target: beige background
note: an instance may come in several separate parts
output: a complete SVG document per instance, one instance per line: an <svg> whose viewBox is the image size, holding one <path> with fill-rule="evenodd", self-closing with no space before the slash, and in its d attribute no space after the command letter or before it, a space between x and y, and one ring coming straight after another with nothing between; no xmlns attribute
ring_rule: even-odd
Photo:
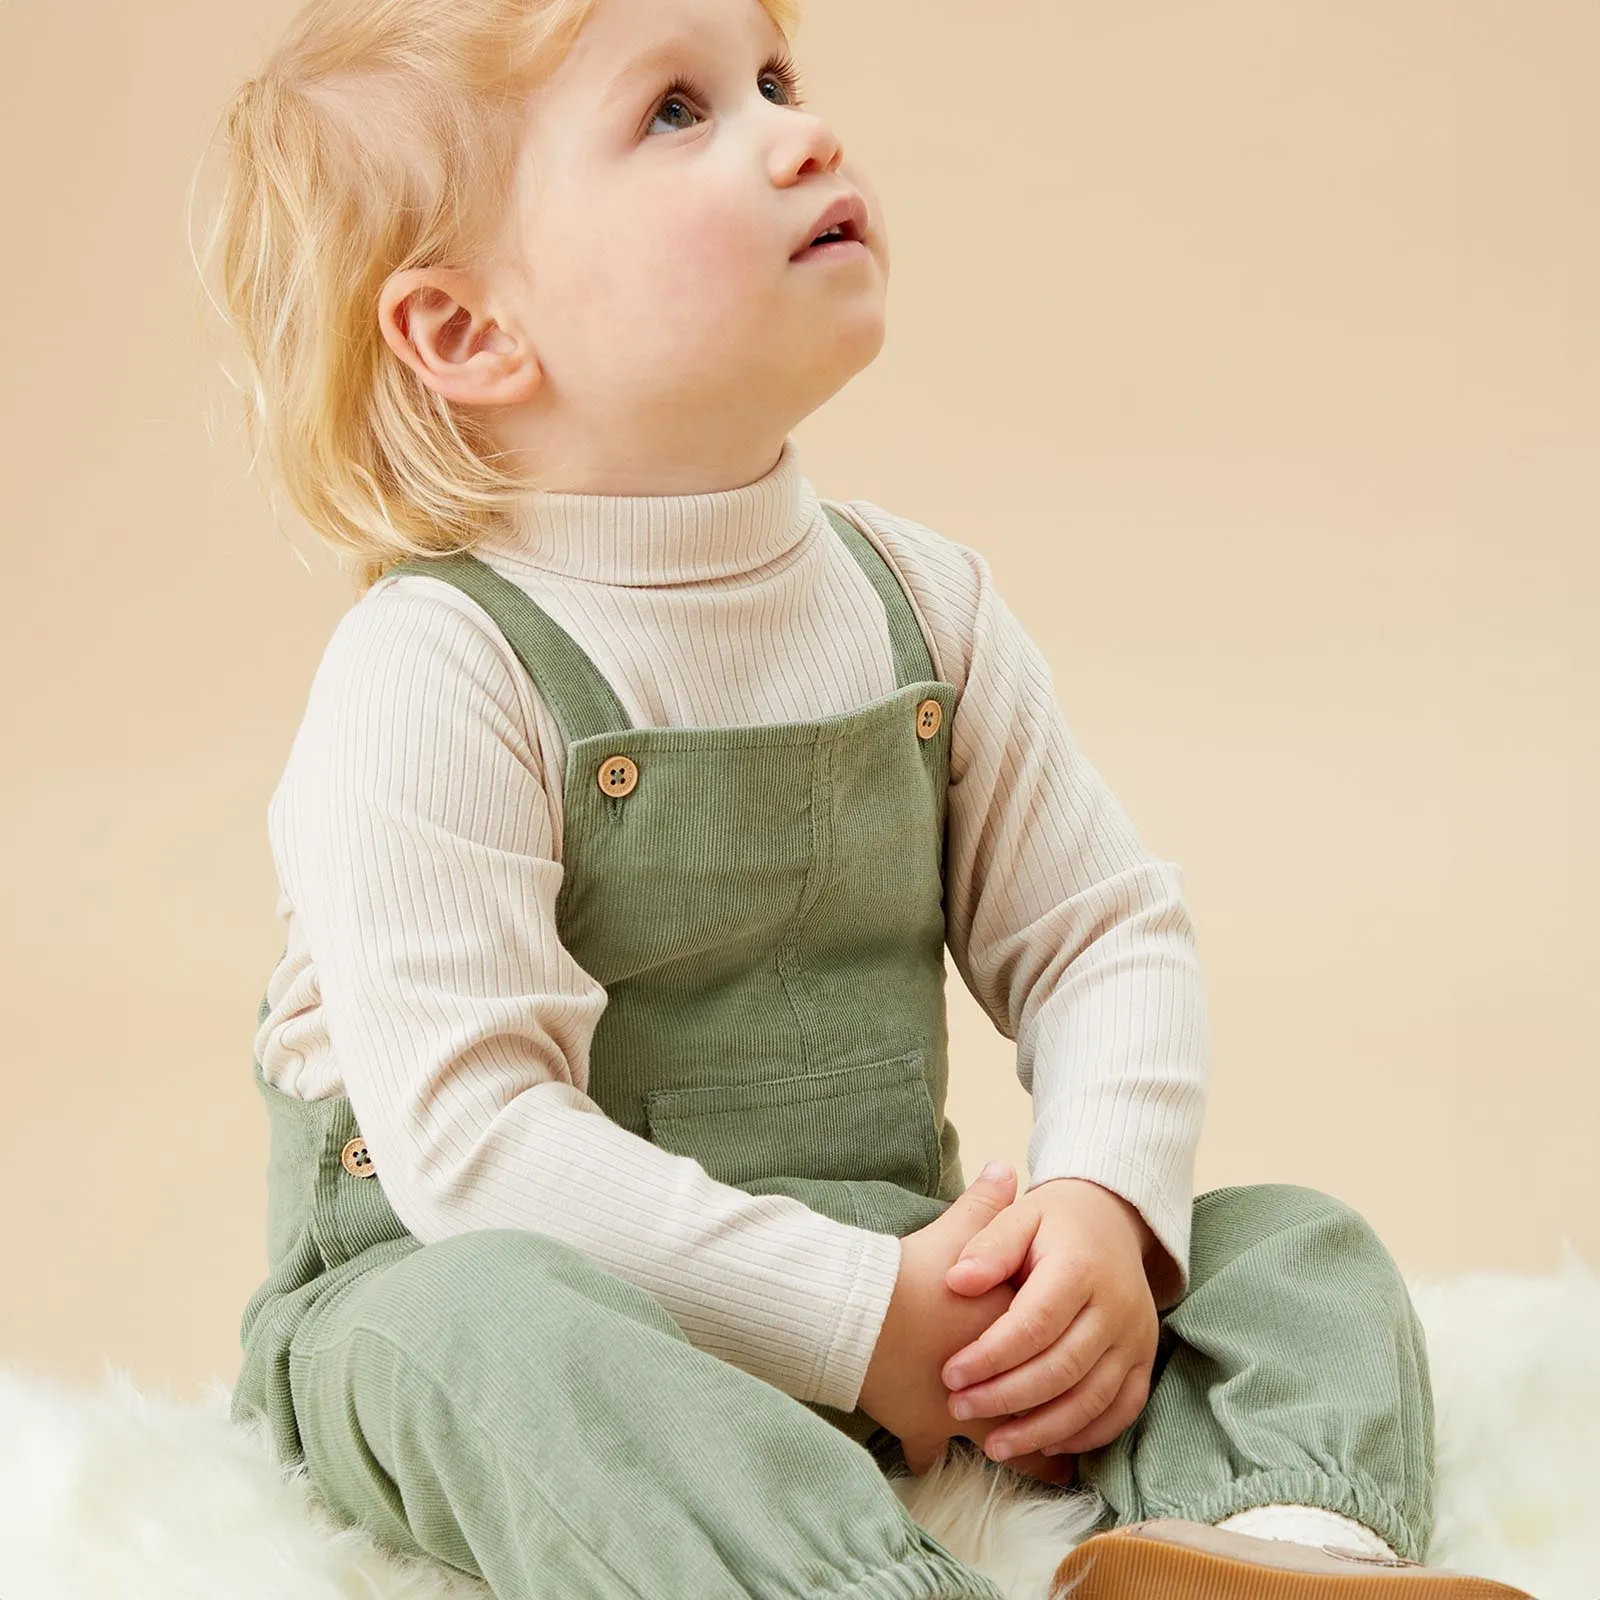
<svg viewBox="0 0 1600 1600"><path fill-rule="evenodd" d="M1050 658L1067 718L1154 848L1185 865L1214 1015L1215 1073L1198 1186L1286 1179L1332 1190L1365 1210L1408 1272L1554 1268L1566 1242L1597 1266L1596 596L1600 578L1600 207L1600 9L1590 0L1257 0L989 6L937 0L813 0L797 48L806 83L882 196L894 252L889 339L879 360L796 433L821 493L871 498L985 551L1011 604ZM0 9L4 344L5 780L0 790L5 1040L0 1361L92 1379L104 1357L173 1392L236 1373L237 1315L263 1268L265 1123L248 1075L254 1012L281 941L263 816L328 632L352 595L305 528L275 531L197 315L184 208L213 113L290 13L279 3L58 6L15 0ZM955 1115L968 1157L1024 1157L1029 1112L1004 1041L951 972Z"/></svg>

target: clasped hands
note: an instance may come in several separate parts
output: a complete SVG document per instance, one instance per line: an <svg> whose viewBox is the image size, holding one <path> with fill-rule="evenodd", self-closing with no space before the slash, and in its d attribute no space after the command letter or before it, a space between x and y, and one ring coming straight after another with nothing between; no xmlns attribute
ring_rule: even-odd
<svg viewBox="0 0 1600 1600"><path fill-rule="evenodd" d="M899 1438L909 1471L919 1476L937 1462L949 1438L960 1433L1015 1470L1053 1483L1069 1482L1076 1472L1076 1454L1109 1443L1135 1420L1147 1402L1160 1325L1144 1264L1155 1240L1139 1212L1121 1197L1087 1179L1055 1178L1015 1199L1017 1176L1009 1167L1000 1178L979 1177L935 1222L902 1238L902 1268L860 1398L861 1407Z"/></svg>

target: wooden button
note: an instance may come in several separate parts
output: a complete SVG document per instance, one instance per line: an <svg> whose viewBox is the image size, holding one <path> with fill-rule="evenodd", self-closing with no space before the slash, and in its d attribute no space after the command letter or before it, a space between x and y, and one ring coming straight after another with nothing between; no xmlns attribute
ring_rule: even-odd
<svg viewBox="0 0 1600 1600"><path fill-rule="evenodd" d="M940 728L942 720L942 706L938 700L930 698L921 702L916 709L916 730L919 737L925 740L934 736Z"/></svg>
<svg viewBox="0 0 1600 1600"><path fill-rule="evenodd" d="M637 786L638 770L636 765L627 755L615 754L606 758L600 765L597 775L598 786L604 794L615 796L627 795Z"/></svg>
<svg viewBox="0 0 1600 1600"><path fill-rule="evenodd" d="M375 1169L364 1139L359 1135L346 1142L341 1152L341 1163L347 1172L356 1177L363 1178L375 1176Z"/></svg>

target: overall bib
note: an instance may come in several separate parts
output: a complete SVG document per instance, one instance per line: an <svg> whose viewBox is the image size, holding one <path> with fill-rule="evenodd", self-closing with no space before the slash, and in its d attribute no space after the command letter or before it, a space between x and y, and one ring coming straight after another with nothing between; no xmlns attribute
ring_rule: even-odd
<svg viewBox="0 0 1600 1600"><path fill-rule="evenodd" d="M244 1310L234 1420L260 1422L280 1463L299 1464L334 1512L400 1553L429 1555L486 1580L501 1600L731 1600L742 1596L960 1597L999 1600L1000 1591L915 1523L882 1475L903 1460L893 1437L864 1413L806 1403L690 1344L658 1299L561 1242L526 1228L483 1229L422 1245L393 1213L346 1096L305 1101L271 1087L254 1064L269 1116L268 1274ZM855 524L827 505L829 521L884 600L897 688L856 710L811 721L735 726L635 727L585 651L522 590L469 553L398 566L457 584L500 628L560 726L566 747L559 937L608 995L591 1044L589 1093L616 1123L751 1193L788 1195L841 1222L901 1237L933 1221L966 1187L947 1099L943 876L953 686L939 679L899 576ZM1147 1409L1119 1439L1079 1458L1079 1476L1107 1497L1106 1526L1162 1515L1204 1521L1271 1500L1323 1505L1365 1521L1404 1555L1419 1559L1432 1530L1432 1405L1421 1326L1388 1252L1348 1205L1295 1185L1216 1189L1195 1201L1190 1294L1165 1314Z"/></svg>

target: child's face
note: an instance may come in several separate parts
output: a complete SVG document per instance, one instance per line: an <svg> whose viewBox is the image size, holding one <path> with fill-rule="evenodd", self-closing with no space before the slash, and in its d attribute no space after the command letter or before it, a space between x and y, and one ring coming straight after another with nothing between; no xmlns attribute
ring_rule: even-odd
<svg viewBox="0 0 1600 1600"><path fill-rule="evenodd" d="M528 115L498 314L506 331L532 348L540 374L522 403L495 417L509 444L528 446L557 485L604 489L619 480L664 491L705 471L766 470L788 430L870 362L882 345L889 258L878 205L827 122L794 100L768 63L786 50L783 35L757 0L600 0L563 62L538 90ZM864 204L862 242L796 259L826 207L853 194ZM679 74L695 89L666 93Z"/></svg>

